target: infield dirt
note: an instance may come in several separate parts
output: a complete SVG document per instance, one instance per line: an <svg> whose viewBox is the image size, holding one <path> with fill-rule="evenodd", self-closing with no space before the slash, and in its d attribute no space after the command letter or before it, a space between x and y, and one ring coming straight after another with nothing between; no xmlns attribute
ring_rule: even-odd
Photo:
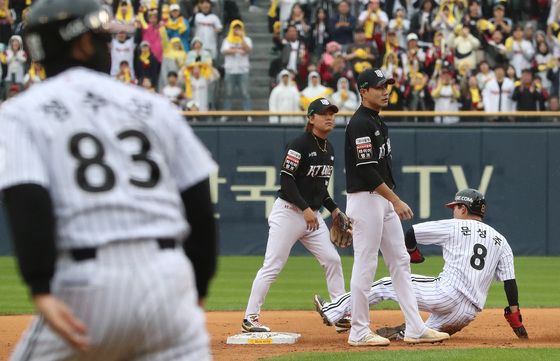
<svg viewBox="0 0 560 361"><path fill-rule="evenodd" d="M347 345L347 334L337 334L333 327L324 326L320 317L315 311L263 311L260 320L274 331L293 332L303 334L299 341L292 345L226 345L227 336L239 333L243 312L238 312L207 312L207 325L212 338L212 351L215 361L249 361L294 352L361 352L372 351L372 348L354 347ZM550 322L560 319L560 308L553 309L522 309L525 325L530 336L530 340L520 340L516 338L499 309L484 310L473 323L460 332L452 336L450 340L441 344L408 346L401 341L394 342L388 347L374 349L380 352L399 349L435 349L492 347L497 348L545 348L549 347L560 348L560 322ZM0 361L7 360L17 341L30 321L31 316L1 316L0 321ZM403 322L401 311L377 310L371 312L372 328L399 324Z"/></svg>

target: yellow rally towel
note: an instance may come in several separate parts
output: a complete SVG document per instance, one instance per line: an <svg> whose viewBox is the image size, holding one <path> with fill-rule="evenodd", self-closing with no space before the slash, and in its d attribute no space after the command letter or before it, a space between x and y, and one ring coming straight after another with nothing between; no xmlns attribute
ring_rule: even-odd
<svg viewBox="0 0 560 361"><path fill-rule="evenodd" d="M366 50L362 48L359 48L355 50L354 53L355 54L357 58L363 59L367 59L367 55L368 55Z"/></svg>
<svg viewBox="0 0 560 361"><path fill-rule="evenodd" d="M481 97L480 92L478 88L471 88L469 89L471 97L471 101L473 104L477 104L481 102Z"/></svg>
<svg viewBox="0 0 560 361"><path fill-rule="evenodd" d="M9 9L9 0L6 0L3 8L0 8L0 18L3 18L7 16Z"/></svg>
<svg viewBox="0 0 560 361"><path fill-rule="evenodd" d="M183 76L184 76L185 88L185 97L189 99L193 98L192 97L192 92L191 75L189 67L184 67Z"/></svg>
<svg viewBox="0 0 560 361"><path fill-rule="evenodd" d="M133 9L130 3L128 1L125 6L127 7L125 16L123 17L122 11L122 7L121 2L118 6L116 16L117 21L121 22L130 23L134 14Z"/></svg>
<svg viewBox="0 0 560 361"><path fill-rule="evenodd" d="M168 4L164 4L162 7L162 14L161 19L165 24L168 21L169 17L169 13L170 13L169 9L169 5Z"/></svg>
<svg viewBox="0 0 560 361"><path fill-rule="evenodd" d="M492 23L485 19L479 19L477 23L477 27L481 32L484 31L488 30L491 34L492 33L495 31L495 27Z"/></svg>
<svg viewBox="0 0 560 361"><path fill-rule="evenodd" d="M278 0L272 0L271 3L271 5L268 12L268 17L275 18L277 15Z"/></svg>
<svg viewBox="0 0 560 361"><path fill-rule="evenodd" d="M226 40L231 43L235 44L239 44L243 42L245 33L244 28L244 23L240 20L233 20L230 25L229 31ZM234 28L237 24L241 26L242 36L236 36L234 33Z"/></svg>
<svg viewBox="0 0 560 361"><path fill-rule="evenodd" d="M397 91L392 91L390 97L390 101L389 99L390 104L397 104L399 99L399 97Z"/></svg>
<svg viewBox="0 0 560 361"><path fill-rule="evenodd" d="M123 73L118 76L118 79L123 82L126 83L130 83L131 81L131 77L129 69L127 69L129 68L125 69Z"/></svg>
<svg viewBox="0 0 560 361"><path fill-rule="evenodd" d="M29 69L29 72L28 72L30 79L34 79L37 75L34 65L35 64L32 64ZM46 74L45 70L43 66L41 66L38 75L41 80L47 79L46 78Z"/></svg>
<svg viewBox="0 0 560 361"><path fill-rule="evenodd" d="M273 25L273 33L276 34L280 34L281 32L281 25L280 21L275 21Z"/></svg>
<svg viewBox="0 0 560 361"><path fill-rule="evenodd" d="M514 41L513 37L508 37L505 42L505 46L507 51L512 51L513 47L513 43Z"/></svg>
<svg viewBox="0 0 560 361"><path fill-rule="evenodd" d="M354 70L358 73L360 73L365 70L368 69L372 68L371 62L363 61L361 62L357 62L354 66Z"/></svg>
<svg viewBox="0 0 560 361"><path fill-rule="evenodd" d="M308 110L306 109L308 108L310 103L315 100L322 97L326 97L333 93L333 89L327 87L323 92L323 93L319 95L314 97L308 98L302 95L300 97L300 106L304 109Z"/></svg>
<svg viewBox="0 0 560 361"><path fill-rule="evenodd" d="M379 18L380 10L379 10L374 13L370 14L366 20L363 26L364 27L364 31L366 38L370 38L373 37L374 30L375 26L375 24Z"/></svg>
<svg viewBox="0 0 560 361"><path fill-rule="evenodd" d="M136 19L140 22L141 26L142 29L146 29L148 28L148 24L145 19L144 14L144 12L140 12L137 16L138 17Z"/></svg>
<svg viewBox="0 0 560 361"><path fill-rule="evenodd" d="M175 19L174 19L170 17L167 21L165 25L168 29L172 30L177 31L181 34L185 32L187 29L184 19L182 16L180 16Z"/></svg>
<svg viewBox="0 0 560 361"><path fill-rule="evenodd" d="M186 53L183 48L182 45L180 38L176 37L173 37L170 41L170 45L166 51L166 57L174 59L186 58ZM175 49L174 44L176 44L177 42L180 46L180 49Z"/></svg>
<svg viewBox="0 0 560 361"><path fill-rule="evenodd" d="M139 58L144 66L149 66L150 64L150 52L149 48L147 49L142 49Z"/></svg>

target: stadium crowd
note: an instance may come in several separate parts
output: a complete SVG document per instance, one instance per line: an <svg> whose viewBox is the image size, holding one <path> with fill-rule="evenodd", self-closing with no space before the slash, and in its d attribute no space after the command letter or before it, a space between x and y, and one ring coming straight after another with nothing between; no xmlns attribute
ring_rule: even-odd
<svg viewBox="0 0 560 361"><path fill-rule="evenodd" d="M560 0L270 0L268 10L257 7L255 1L196 0L101 0L114 15L115 34L111 45L112 61L111 76L162 94L187 111L232 110L232 95L241 95L243 110L252 110L249 88L250 55L253 49L251 34L247 34L237 8L245 5L256 16L267 18L272 38L269 72L271 80L269 106L270 111L300 111L319 96L327 96L344 111L354 111L360 103L355 81L359 72L377 66L397 81L390 91L389 110L428 110L445 111L466 110L496 112L520 110L559 110L560 76ZM0 29L1 95L4 100L46 77L43 68L28 59L22 39L27 8L33 0L0 0ZM270 122L304 122L301 117L271 117ZM435 117L436 122L451 123L459 121L458 116ZM225 11L219 17L216 13L217 3Z"/></svg>

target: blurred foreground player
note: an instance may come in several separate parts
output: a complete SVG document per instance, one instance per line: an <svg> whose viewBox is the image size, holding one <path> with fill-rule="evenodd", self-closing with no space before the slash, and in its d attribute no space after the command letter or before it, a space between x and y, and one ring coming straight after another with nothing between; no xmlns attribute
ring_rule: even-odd
<svg viewBox="0 0 560 361"><path fill-rule="evenodd" d="M2 105L0 113L0 151L2 155L0 183L10 222L20 271L31 292L38 314L12 356L12 360L211 360L203 311L200 307L215 269L216 255L216 233L211 205L208 178L216 166L210 155L171 103L138 87L123 84L107 76L109 68L110 17L97 0L41 0L33 3L27 19L26 42L32 58L45 66L48 79Z"/></svg>

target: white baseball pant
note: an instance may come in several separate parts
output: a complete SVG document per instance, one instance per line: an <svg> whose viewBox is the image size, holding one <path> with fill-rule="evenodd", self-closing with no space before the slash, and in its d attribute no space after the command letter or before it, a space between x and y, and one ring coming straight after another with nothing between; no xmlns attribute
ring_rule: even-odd
<svg viewBox="0 0 560 361"><path fill-rule="evenodd" d="M329 231L319 211L315 212L319 222L319 230L309 231L301 210L296 206L279 198L275 202L268 220L270 228L264 263L257 273L253 283L245 315L254 314L260 314L261 307L272 283L274 282L286 263L292 248L298 240L315 256L325 271L328 291L332 299L345 293L344 281L340 257L330 239Z"/></svg>
<svg viewBox="0 0 560 361"><path fill-rule="evenodd" d="M473 321L479 311L474 305L459 292L452 288L443 285L439 278L412 274L412 285L418 304L419 309L431 313L426 323L427 327L452 334L459 331ZM371 287L368 296L369 305L375 305L383 301L388 300L398 301L394 286L390 277L384 277L374 283ZM332 303L325 304L322 310L328 320L334 323L341 319L346 313L351 312L351 292L346 294L333 300Z"/></svg>
<svg viewBox="0 0 560 361"><path fill-rule="evenodd" d="M208 335L206 330L204 313L198 305L198 298L192 266L181 247L160 250L155 240L112 243L98 249L96 258L78 262L63 254L57 261L56 272L52 285L52 292L71 307L73 312L87 327L92 347L90 351L83 353L72 348L49 327L40 316L36 317L11 357L12 361L98 360L109 361L131 360L136 361L182 361L211 360Z"/></svg>
<svg viewBox="0 0 560 361"><path fill-rule="evenodd" d="M377 267L379 249L382 254L393 280L400 307L404 314L406 326L406 336L416 338L421 336L427 328L419 314L418 307L411 283L410 272L410 258L405 246L403 232L400 220L391 203L376 192L360 192L347 194L347 214L353 222L353 235L354 261L351 280L352 323L349 340L358 341L367 335L370 331L370 318L368 297Z"/></svg>

